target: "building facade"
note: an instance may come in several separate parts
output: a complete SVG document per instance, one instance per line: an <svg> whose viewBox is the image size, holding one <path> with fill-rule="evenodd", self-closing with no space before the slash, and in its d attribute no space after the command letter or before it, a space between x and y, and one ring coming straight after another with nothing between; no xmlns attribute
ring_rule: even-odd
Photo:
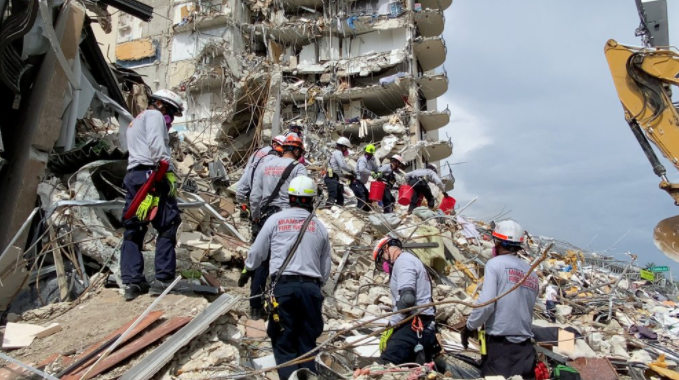
<svg viewBox="0 0 679 380"><path fill-rule="evenodd" d="M254 148L287 129L292 123L304 126L306 143L315 146L310 150L311 160L324 160L337 137L346 136L359 147L371 142L378 146L378 157L383 159L399 152L415 168L430 162L438 162L452 155L452 142L439 140L438 130L449 122L450 111L438 109L437 98L447 91L448 79L443 66L446 56L446 45L441 35L445 24L443 12L453 0L333 0L234 0L188 1L143 0L154 8L154 17L148 24L122 13L113 22L116 63L141 73L152 90L171 88L184 97L187 107L184 118L175 121L175 128L192 141L199 142L204 148L219 151L235 165Z"/></svg>

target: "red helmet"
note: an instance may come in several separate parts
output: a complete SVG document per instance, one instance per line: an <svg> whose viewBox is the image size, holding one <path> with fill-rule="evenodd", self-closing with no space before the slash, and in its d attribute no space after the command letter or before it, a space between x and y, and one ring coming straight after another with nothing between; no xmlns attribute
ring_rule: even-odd
<svg viewBox="0 0 679 380"><path fill-rule="evenodd" d="M387 236L378 241L373 252L373 259L377 268L381 269L382 262L383 260L382 255L385 249L392 246L396 246L402 249L403 245L400 239L389 236Z"/></svg>
<svg viewBox="0 0 679 380"><path fill-rule="evenodd" d="M304 145L302 141L298 136L294 135L290 135L288 136L287 136L283 144L284 149L285 148L296 148L300 149L304 152Z"/></svg>

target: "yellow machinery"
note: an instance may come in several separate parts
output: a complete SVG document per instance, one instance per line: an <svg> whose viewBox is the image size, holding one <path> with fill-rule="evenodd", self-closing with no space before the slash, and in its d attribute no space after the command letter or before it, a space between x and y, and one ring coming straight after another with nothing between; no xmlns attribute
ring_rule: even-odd
<svg viewBox="0 0 679 380"><path fill-rule="evenodd" d="M666 176L666 169L660 162L648 140L656 145L662 154L679 170L679 114L671 99L671 85L679 85L679 54L675 48L663 47L633 47L620 44L613 40L608 40L604 50L618 95L622 104L627 122L653 168L654 173L661 178L659 186L674 199L675 205L679 205L679 184L670 182ZM679 261L679 215L662 220L656 227L654 233L654 242L660 250L673 260Z"/></svg>

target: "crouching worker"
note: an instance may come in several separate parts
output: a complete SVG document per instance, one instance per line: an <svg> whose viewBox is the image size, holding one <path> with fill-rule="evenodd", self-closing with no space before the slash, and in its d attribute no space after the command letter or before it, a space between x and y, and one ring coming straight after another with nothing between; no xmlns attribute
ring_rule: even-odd
<svg viewBox="0 0 679 380"><path fill-rule="evenodd" d="M316 347L316 341L323 331L322 305L323 299L321 287L328 279L331 268L330 243L326 228L317 217L313 216L305 230L301 231L302 227L313 208L314 201L318 193L317 188L312 179L306 176L299 176L291 180L288 191L290 207L271 216L264 224L252 247L245 263L246 273L253 273L266 259L270 252L269 266L275 303L267 300L273 307L270 311L267 329L267 335L271 338L274 356L277 364L282 364L303 355ZM285 380L295 371L302 368L307 368L315 372L314 360L278 369L279 378ZM301 233L301 239L297 249L293 253L292 249ZM292 255L286 266L285 261L289 254Z"/></svg>
<svg viewBox="0 0 679 380"><path fill-rule="evenodd" d="M435 319L435 308L429 307L390 316L390 325L395 327L384 332L380 340L381 362L394 364L415 363L421 364L428 363L436 359L441 350L436 336L437 330ZM373 258L377 269L385 272L390 275L390 289L394 305L394 311L406 309L415 306L422 305L432 302L432 285L426 269L421 261L413 254L402 249L402 242L398 239L387 236L379 241L373 253ZM417 314L412 320L396 326L400 322L413 314Z"/></svg>

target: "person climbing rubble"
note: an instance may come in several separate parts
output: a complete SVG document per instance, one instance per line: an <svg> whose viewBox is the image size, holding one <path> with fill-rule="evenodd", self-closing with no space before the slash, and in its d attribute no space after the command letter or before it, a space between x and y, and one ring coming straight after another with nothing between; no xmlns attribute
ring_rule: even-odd
<svg viewBox="0 0 679 380"><path fill-rule="evenodd" d="M272 139L272 142L270 146L265 146L256 150L248 160L246 166L240 179L236 185L236 196L237 202L241 203L241 216L244 217L249 218L251 213L248 201L254 180L255 172L259 165L267 161L266 159L272 156L281 156L283 152L282 144L286 138L282 135L278 135Z"/></svg>
<svg viewBox="0 0 679 380"><path fill-rule="evenodd" d="M421 195L426 199L430 209L434 210L436 206L436 202L429 186L429 182L433 182L441 191L445 193L445 187L442 181L439 177L437 168L432 164L427 164L424 169L418 169L406 174L405 179L407 184L413 188L413 193L408 211L408 215L416 208Z"/></svg>
<svg viewBox="0 0 679 380"><path fill-rule="evenodd" d="M151 96L148 108L134 119L127 128L126 136L129 153L128 164L123 186L126 191L123 215L127 213L137 193L158 168L162 161L169 164L169 169L162 180L156 184L157 197L148 194L138 207L134 216L122 221L125 229L121 250L120 265L122 283L124 284L124 299L129 301L147 292L158 296L174 280L176 272L176 235L181 219L176 197L177 187L171 157L168 132L175 116L182 116L183 108L183 100L176 93L164 89L156 92ZM144 260L141 252L149 221L157 231L155 259L155 280L149 285L144 275ZM151 208L155 208L155 217L152 212Z"/></svg>
<svg viewBox="0 0 679 380"><path fill-rule="evenodd" d="M322 299L321 286L328 280L331 270L331 250L328 232L322 222L315 216L311 216L314 202L318 193L317 187L311 178L301 175L292 180L287 191L289 198L289 208L272 216L267 220L252 246L245 263L245 269L241 277L247 279L258 267L265 266L270 254L269 266L272 280L273 298L270 303L274 307L268 319L267 334L271 339L274 356L278 365L299 357L315 348L317 339L323 331ZM293 372L301 368L307 368L315 372L314 360L296 365L280 368L278 374L280 379L288 379ZM312 217L305 230L301 231L307 217ZM299 240L298 248L293 251L293 245ZM288 255L292 255L286 266L285 262Z"/></svg>
<svg viewBox="0 0 679 380"><path fill-rule="evenodd" d="M405 165L403 158L397 154L390 159L390 162L385 164L380 167L376 177L375 178L386 183L387 186L384 192L382 201L383 207L383 211L385 214L389 213L393 213L394 209L395 198L391 192L391 190L396 183L396 172L400 172Z"/></svg>
<svg viewBox="0 0 679 380"><path fill-rule="evenodd" d="M324 178L324 182L328 191L328 197L327 204L330 205L336 204L342 206L344 205L344 186L341 182L342 178L345 173L353 175L355 171L346 164L345 157L348 156L351 144L348 138L344 137L340 137L336 143L336 149L332 154L329 161L329 166L326 174Z"/></svg>
<svg viewBox="0 0 679 380"><path fill-rule="evenodd" d="M252 241L255 241L262 227L270 216L282 210L290 207L287 189L293 179L307 174L306 168L297 161L304 153L304 146L300 138L294 135L289 135L283 143L283 157L273 156L257 168L250 199L252 214ZM251 310L251 318L254 320L263 318L263 306L261 297L253 297L262 293L269 273L268 268L268 260L265 260L264 264L259 266L253 277L250 288L251 292L250 306ZM245 286L239 280L239 286Z"/></svg>
<svg viewBox="0 0 679 380"><path fill-rule="evenodd" d="M365 211L371 211L369 199L369 192L365 185L367 184L371 175L375 175L378 170L378 164L374 156L376 149L373 144L368 144L364 149L364 154L358 159L356 169L357 178L351 181L350 187L357 199L357 207Z"/></svg>
<svg viewBox="0 0 679 380"><path fill-rule="evenodd" d="M545 292L546 310L546 314L552 323L556 322L556 307L559 301L559 297L557 287L553 284L549 284L546 289Z"/></svg>
<svg viewBox="0 0 679 380"><path fill-rule="evenodd" d="M486 354L482 353L481 372L483 376L501 375L507 378L518 375L528 380L535 377L534 371L537 361L536 353L531 341L533 334L531 327L534 307L538 293L539 280L535 272L529 275L530 265L518 257L517 253L522 250L525 232L517 222L512 220L497 222L492 233L494 243L493 256L485 265L485 276L481 293L477 304L487 303L512 289L527 276L526 281L515 290L502 298L484 307L473 309L462 331L462 344L467 349L469 337L477 334L477 330L481 328L486 331L478 334L479 339L486 339Z"/></svg>
<svg viewBox="0 0 679 380"><path fill-rule="evenodd" d="M381 353L380 360L383 364L390 363L396 364L413 363L424 364L436 359L441 350L436 336L437 330L434 307L423 308L390 316L389 325L394 327L384 332L381 337L379 346ZM376 268L390 275L389 285L394 305L393 310L397 311L432 302L432 284L426 269L418 257L408 251L404 251L402 242L397 238L387 236L378 242L373 252L373 258ZM402 321L413 314L417 315L411 321L398 325Z"/></svg>

